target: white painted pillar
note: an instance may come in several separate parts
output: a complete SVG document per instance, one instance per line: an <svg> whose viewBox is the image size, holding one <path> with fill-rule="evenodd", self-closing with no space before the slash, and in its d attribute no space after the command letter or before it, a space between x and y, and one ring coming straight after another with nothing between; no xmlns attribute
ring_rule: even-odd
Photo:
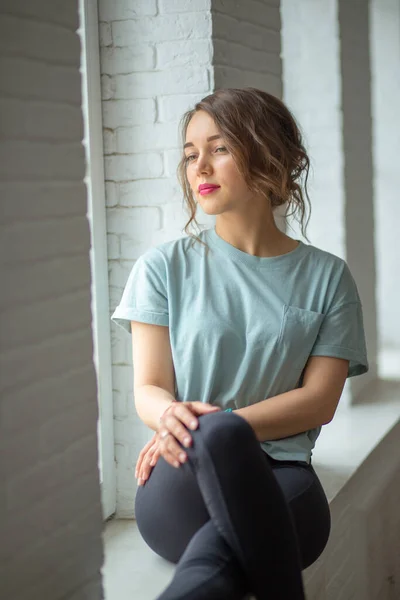
<svg viewBox="0 0 400 600"><path fill-rule="evenodd" d="M295 3L290 0L281 0L282 29L283 85L283 100L293 112L304 134L306 148L311 160L311 167L308 186L312 209L312 214L307 231L311 243L345 259L345 205L343 172L341 94L340 55L339 33L336 2L332 0L324 0L317 3L310 0ZM298 231L295 223L291 219L290 224ZM288 233L294 235L289 228Z"/></svg>
<svg viewBox="0 0 400 600"><path fill-rule="evenodd" d="M399 227L400 219L400 207L398 186L400 143L400 4L397 0L372 0L370 6L370 42L372 85L372 117L375 208L375 234L377 277L377 307L379 338L379 375L400 378L400 319L398 310L400 289L399 277L400 271Z"/></svg>
<svg viewBox="0 0 400 600"><path fill-rule="evenodd" d="M368 375L352 380L352 390L355 397L377 376L377 327L374 216L372 146L371 83L371 73L369 43L369 3L364 0L355 0L351 2L339 0L339 21L341 46L343 134L344 164L346 243L346 258L356 280L363 306L364 320L370 368Z"/></svg>
<svg viewBox="0 0 400 600"><path fill-rule="evenodd" d="M348 380L342 406L355 399L363 388L375 379L377 349L373 217L371 140L370 77L368 42L368 6L360 0L347 5L337 0L324 0L317 3L311 0L294 3L289 0L281 0L283 73L284 89L283 98L296 117L304 134L305 142L312 164L309 183L309 191L312 209L308 232L310 243L345 259L355 277L362 300L370 366L370 371L365 377ZM297 238L301 238L297 224L290 220ZM294 235L290 228L288 233Z"/></svg>

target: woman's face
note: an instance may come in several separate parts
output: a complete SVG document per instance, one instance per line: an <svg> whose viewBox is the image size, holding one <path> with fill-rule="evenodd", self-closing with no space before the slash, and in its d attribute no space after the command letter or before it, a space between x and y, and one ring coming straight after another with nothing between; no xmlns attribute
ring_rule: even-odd
<svg viewBox="0 0 400 600"><path fill-rule="evenodd" d="M238 211L245 209L246 204L252 195L237 167L232 156L227 150L222 137L212 117L204 111L197 111L190 121L187 129L184 150L186 157L186 171L188 180L194 196L206 214L217 215L232 210ZM210 193L201 194L198 187L202 184L214 184L219 186Z"/></svg>

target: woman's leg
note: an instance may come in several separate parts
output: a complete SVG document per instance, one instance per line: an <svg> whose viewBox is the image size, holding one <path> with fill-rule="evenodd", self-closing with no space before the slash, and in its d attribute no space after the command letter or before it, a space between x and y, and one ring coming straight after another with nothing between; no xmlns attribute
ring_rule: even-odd
<svg viewBox="0 0 400 600"><path fill-rule="evenodd" d="M194 535L189 542L177 565L173 579L163 593L157 596L157 600L243 600L249 589L249 585L247 577L229 545L219 533L211 519L209 519Z"/></svg>
<svg viewBox="0 0 400 600"><path fill-rule="evenodd" d="M235 584L242 594L244 582L243 576L247 577L248 587L260 600L264 598L304 598L301 577L301 568L305 561L301 555L303 542L306 546L309 539L300 540L297 547L296 516L291 514L281 485L286 486L286 493L291 494L289 471L281 469L280 481L260 447L252 429L245 420L233 414L218 413L199 417L199 428L192 433L194 441L193 447L187 450L189 461L176 470L160 458L144 488L139 488L136 501L136 515L139 528L145 540L155 552L174 562L179 561L176 574L171 584L175 589L168 588L160 598L233 598L237 596L222 593L215 596L205 587L216 584L229 585L236 578ZM318 496L320 490L315 489L316 475L305 468L298 469L306 481L302 488ZM197 569L198 583L182 595L178 596L178 591L189 579L190 569ZM311 530L318 531L319 523L308 518L302 532L309 536ZM299 496L291 498L303 517L308 504L299 502ZM318 547L323 547L327 540L321 540ZM317 552L312 548L309 557Z"/></svg>
<svg viewBox="0 0 400 600"><path fill-rule="evenodd" d="M316 561L323 551L329 538L331 527L331 518L329 505L326 495L319 479L312 465L296 461L277 461L265 454L266 459L273 469L274 475L283 492L293 520L300 553L302 570L307 568Z"/></svg>

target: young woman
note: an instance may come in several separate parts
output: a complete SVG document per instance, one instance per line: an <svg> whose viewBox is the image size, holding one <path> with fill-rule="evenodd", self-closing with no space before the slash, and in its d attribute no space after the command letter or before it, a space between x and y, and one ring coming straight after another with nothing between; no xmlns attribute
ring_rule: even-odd
<svg viewBox="0 0 400 600"><path fill-rule="evenodd" d="M309 161L294 117L280 100L260 89L221 89L203 100L184 116L182 124L183 156L178 172L190 214L185 237L151 248L136 261L113 319L132 332L135 406L142 421L157 433L140 453L135 474L140 480L134 508L138 526L146 543L159 555L177 564L173 579L158 600L241 600L250 592L259 600L304 600L301 570L311 565L324 550L330 533L330 510L325 493L311 463L312 450L323 425L332 421L346 378L368 371L361 304L356 285L345 262L332 254L289 237L276 226L273 211L283 205L298 218L304 235L305 200ZM195 218L198 203L208 215L215 215L215 227L193 236L187 228Z"/></svg>

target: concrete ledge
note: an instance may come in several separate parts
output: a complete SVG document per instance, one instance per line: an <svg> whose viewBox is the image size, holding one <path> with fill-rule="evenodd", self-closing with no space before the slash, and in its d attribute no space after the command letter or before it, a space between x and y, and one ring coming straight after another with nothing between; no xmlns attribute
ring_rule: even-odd
<svg viewBox="0 0 400 600"><path fill-rule="evenodd" d="M313 454L313 466L319 477L330 502L338 495L343 487L350 479L373 451L400 419L400 381L390 380L381 380L373 384L368 391L358 403L351 406L338 409L332 422L324 426L318 439Z"/></svg>
<svg viewBox="0 0 400 600"><path fill-rule="evenodd" d="M303 573L308 600L367 600L371 599L388 600L400 596L400 591L393 587L400 584L400 574L394 573L396 568L389 557L380 556L371 562L369 552L374 551L374 545L384 549L396 544L396 522L400 527L400 520L395 518L400 502L400 455L399 450L400 428L400 381L381 381L372 387L361 403L338 411L333 421L323 428L313 455L313 465L324 487L330 502L332 517L332 533L326 549L319 559ZM134 520L115 520L107 523L104 531L105 561L103 572L106 600L153 600L168 584L174 574L174 566L156 555L143 541ZM388 526L393 528L393 534L379 526L380 521L375 519L385 513L389 517ZM368 523L374 523L382 538L377 533L371 534ZM391 503L377 514L376 507L383 507L384 498Z"/></svg>
<svg viewBox="0 0 400 600"><path fill-rule="evenodd" d="M313 463L329 498L332 520L332 531L327 546L319 559L303 573L308 600L393 600L400 597L400 554L398 541L400 537L400 458L399 446L400 436L400 381L379 381L363 396L363 402L339 412L321 435L314 457Z"/></svg>

